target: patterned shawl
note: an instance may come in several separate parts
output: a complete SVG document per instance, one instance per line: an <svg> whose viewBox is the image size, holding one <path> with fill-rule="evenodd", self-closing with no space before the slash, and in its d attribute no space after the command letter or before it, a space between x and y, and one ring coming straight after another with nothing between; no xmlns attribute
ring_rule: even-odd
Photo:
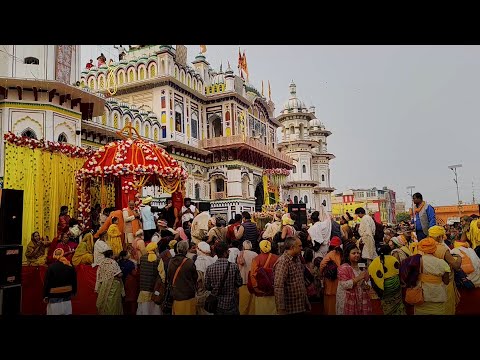
<svg viewBox="0 0 480 360"><path fill-rule="evenodd" d="M417 254L407 258L401 262L400 271L400 278L402 286L411 287L415 287L417 283L420 272L420 265L421 255Z"/></svg>

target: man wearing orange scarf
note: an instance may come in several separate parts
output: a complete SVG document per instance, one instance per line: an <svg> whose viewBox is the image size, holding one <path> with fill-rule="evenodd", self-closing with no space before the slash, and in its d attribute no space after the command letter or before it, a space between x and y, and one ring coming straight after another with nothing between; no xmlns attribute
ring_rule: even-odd
<svg viewBox="0 0 480 360"><path fill-rule="evenodd" d="M415 229L418 241L420 241L428 236L428 229L431 227L436 225L436 220L434 208L430 205L423 201L423 196L419 193L415 193L413 196L413 201L415 205L414 209L415 217L414 221L415 223Z"/></svg>
<svg viewBox="0 0 480 360"><path fill-rule="evenodd" d="M134 235L141 227L140 220L140 216L139 212L135 208L135 202L131 199L128 204L128 207L123 209L124 228L125 234L126 239L128 244L132 244L134 240Z"/></svg>

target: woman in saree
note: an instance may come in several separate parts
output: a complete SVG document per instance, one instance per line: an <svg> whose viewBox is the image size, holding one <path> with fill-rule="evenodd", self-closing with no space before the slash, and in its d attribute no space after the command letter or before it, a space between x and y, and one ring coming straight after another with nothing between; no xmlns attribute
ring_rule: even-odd
<svg viewBox="0 0 480 360"><path fill-rule="evenodd" d="M139 264L140 260L141 257L147 253L145 244L144 239L144 234L142 229L140 229L135 233L135 237L134 240L131 245L130 250L131 260L138 264Z"/></svg>
<svg viewBox="0 0 480 360"><path fill-rule="evenodd" d="M91 265L93 262L93 251L94 247L93 240L93 234L90 232L83 236L82 240L79 244L75 250L72 260L72 265L77 266L82 264L85 265Z"/></svg>
<svg viewBox="0 0 480 360"><path fill-rule="evenodd" d="M67 232L60 235L60 242L57 244L56 248L61 248L64 252L64 257L68 259L71 262L74 253L77 246L77 244L69 239L69 233Z"/></svg>
<svg viewBox="0 0 480 360"><path fill-rule="evenodd" d="M408 257L413 255L408 247L406 242L405 237L399 236L395 236L390 238L388 244L391 249L390 255L395 257L398 261L400 263Z"/></svg>
<svg viewBox="0 0 480 360"><path fill-rule="evenodd" d="M118 257L123 248L121 236L122 234L118 225L119 221L117 217L112 217L112 223L109 227L107 232L108 240L107 238L107 243L112 249L115 257Z"/></svg>
<svg viewBox="0 0 480 360"><path fill-rule="evenodd" d="M338 285L338 278L337 271L341 264L343 255L343 251L341 247L341 240L337 237L333 237L330 242L329 252L327 254L321 261L319 268L320 273L324 281L324 313L327 315L336 315L336 297Z"/></svg>
<svg viewBox="0 0 480 360"><path fill-rule="evenodd" d="M103 253L105 257L100 264L97 272L97 276L95 288L95 291L98 295L96 304L98 313L100 315L123 315L123 311L122 298L125 294L122 279L123 274L117 262L113 258L114 255L112 250L108 250Z"/></svg>
<svg viewBox="0 0 480 360"><path fill-rule="evenodd" d="M125 251L120 252L118 263L123 274L122 278L124 286L125 293L124 302L124 315L135 315L137 310L137 300L139 292L139 274L138 269L136 265L130 258L130 253L124 250Z"/></svg>
<svg viewBox="0 0 480 360"><path fill-rule="evenodd" d="M369 275L372 280L372 286L375 291L381 300L381 304L384 315L407 315L402 300L402 292L399 274L400 262L393 256L389 255L390 251L390 247L387 245L383 245L379 250L379 256L372 261L368 268Z"/></svg>
<svg viewBox="0 0 480 360"><path fill-rule="evenodd" d="M345 244L347 242L352 241L353 237L354 237L352 229L349 224L350 221L354 219L353 218L347 211L347 213L343 215L340 219L340 226L342 238L342 242Z"/></svg>
<svg viewBox="0 0 480 360"><path fill-rule="evenodd" d="M343 263L338 269L338 285L336 297L336 315L372 315L372 306L366 283L369 278L368 271L361 271L358 265L361 255L360 249L355 244L346 244L344 251L344 256Z"/></svg>
<svg viewBox="0 0 480 360"><path fill-rule="evenodd" d="M31 236L31 240L28 244L25 254L27 261L27 265L34 266L39 266L46 265L47 255L47 251L51 243L49 240L48 235L45 239L41 238L38 231L35 231Z"/></svg>

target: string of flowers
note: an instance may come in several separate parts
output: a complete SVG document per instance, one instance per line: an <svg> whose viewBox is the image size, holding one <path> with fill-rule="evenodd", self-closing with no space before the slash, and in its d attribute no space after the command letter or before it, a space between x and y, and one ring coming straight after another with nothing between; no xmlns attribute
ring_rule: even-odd
<svg viewBox="0 0 480 360"><path fill-rule="evenodd" d="M286 181L286 177L290 175L290 170L282 168L275 168L273 169L265 169L263 173L264 175L268 176L269 180L269 182L273 185L277 187L281 185Z"/></svg>
<svg viewBox="0 0 480 360"><path fill-rule="evenodd" d="M90 149L87 149L66 143L62 142L56 142L46 141L43 139L38 140L34 139L24 136L18 136L11 132L7 132L4 136L4 140L11 144L18 146L25 147L32 149L41 149L42 151L55 152L59 152L67 156L75 158L83 158L88 157L94 154L94 150Z"/></svg>
<svg viewBox="0 0 480 360"><path fill-rule="evenodd" d="M279 168L275 168L271 169L265 169L263 173L266 175L270 176L271 175L281 175L288 176L290 175L290 171L289 169Z"/></svg>

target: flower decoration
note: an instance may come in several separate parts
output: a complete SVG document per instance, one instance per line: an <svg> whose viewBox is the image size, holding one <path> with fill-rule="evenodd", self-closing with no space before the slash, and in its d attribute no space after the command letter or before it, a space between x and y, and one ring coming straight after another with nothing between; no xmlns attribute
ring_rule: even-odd
<svg viewBox="0 0 480 360"><path fill-rule="evenodd" d="M32 149L39 149L53 153L58 152L70 157L77 158L86 158L93 155L94 151L91 149L87 149L62 142L57 142L45 141L44 139L38 140L23 136L18 136L11 132L7 132L4 136L4 140L11 144L18 146L25 147Z"/></svg>

